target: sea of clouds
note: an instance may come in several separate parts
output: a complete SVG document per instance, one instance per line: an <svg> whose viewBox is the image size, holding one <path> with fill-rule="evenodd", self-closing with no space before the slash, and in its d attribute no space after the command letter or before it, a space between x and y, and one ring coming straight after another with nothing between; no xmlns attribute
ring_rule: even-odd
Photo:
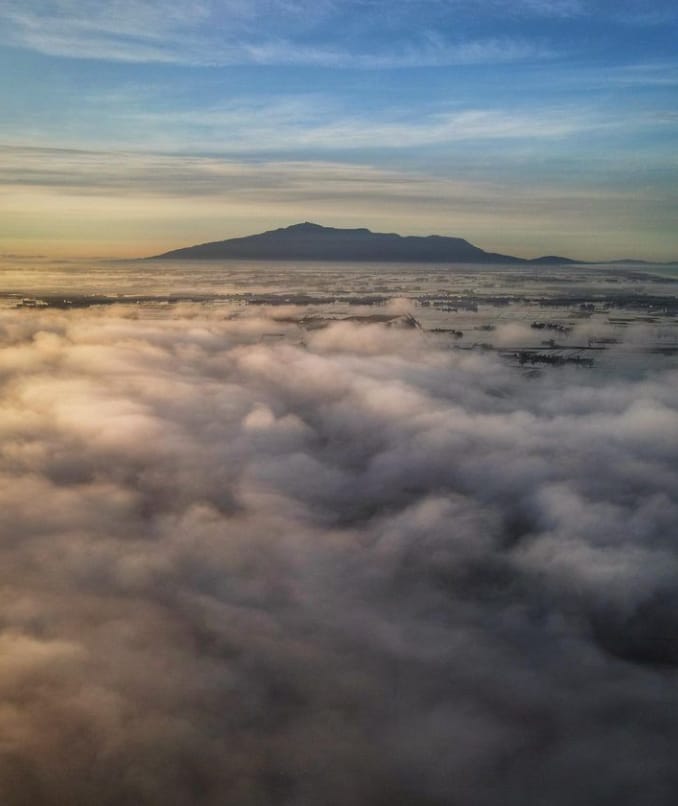
<svg viewBox="0 0 678 806"><path fill-rule="evenodd" d="M114 305L86 311L0 311L0 801L5 806L279 806L573 806L670 806L678 789L678 438L678 371L674 367L633 378L566 366L531 377L491 353L452 350L444 340L419 331L343 322L303 333L283 309L242 311L178 306L159 318Z"/></svg>

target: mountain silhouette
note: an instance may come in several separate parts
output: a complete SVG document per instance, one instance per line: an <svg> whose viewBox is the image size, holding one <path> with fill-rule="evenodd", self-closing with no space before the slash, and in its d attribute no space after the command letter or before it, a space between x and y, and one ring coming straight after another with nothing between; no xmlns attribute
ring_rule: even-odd
<svg viewBox="0 0 678 806"><path fill-rule="evenodd" d="M532 263L561 264L577 262L564 257L548 256L531 260L485 251L461 238L435 235L427 236L403 236L392 233L375 233L366 228L348 229L327 227L307 222L254 235L206 243L173 250L148 259L184 259L199 260L224 259L344 261L351 262L485 263L528 264Z"/></svg>

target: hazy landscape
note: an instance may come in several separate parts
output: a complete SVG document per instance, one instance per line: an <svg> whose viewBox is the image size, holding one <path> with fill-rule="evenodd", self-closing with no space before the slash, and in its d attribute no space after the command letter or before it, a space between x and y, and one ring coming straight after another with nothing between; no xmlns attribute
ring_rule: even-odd
<svg viewBox="0 0 678 806"><path fill-rule="evenodd" d="M678 791L678 6L673 0L0 0L0 484L0 806L677 806Z"/></svg>

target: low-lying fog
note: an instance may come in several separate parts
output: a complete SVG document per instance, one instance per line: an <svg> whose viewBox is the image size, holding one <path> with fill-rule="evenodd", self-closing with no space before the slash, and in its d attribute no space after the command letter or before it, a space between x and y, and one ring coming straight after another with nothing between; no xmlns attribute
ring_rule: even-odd
<svg viewBox="0 0 678 806"><path fill-rule="evenodd" d="M305 308L181 303L162 307L110 305L79 310L33 307L0 309L0 563L2 570L0 652L0 800L4 805L323 806L573 806L670 806L678 789L675 753L678 742L678 368L671 354L628 374L623 359L645 331L626 325L604 352L619 357L604 372L574 364L532 367L489 349L455 349L450 334L379 321L334 321L299 327ZM392 302L372 313L422 314L411 301ZM513 345L508 321L486 337Z"/></svg>

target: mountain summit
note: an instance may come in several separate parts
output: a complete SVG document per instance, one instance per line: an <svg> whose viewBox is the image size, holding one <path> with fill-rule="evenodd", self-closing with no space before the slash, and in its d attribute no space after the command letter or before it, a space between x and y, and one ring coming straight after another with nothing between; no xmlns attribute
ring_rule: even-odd
<svg viewBox="0 0 678 806"><path fill-rule="evenodd" d="M150 259L240 259L392 262L449 263L527 263L540 261L564 263L575 262L566 258L554 257L532 261L501 254L486 252L461 238L434 235L428 236L403 236L392 233L375 233L366 228L346 229L327 227L308 222L298 224L254 235L186 247L155 256Z"/></svg>

